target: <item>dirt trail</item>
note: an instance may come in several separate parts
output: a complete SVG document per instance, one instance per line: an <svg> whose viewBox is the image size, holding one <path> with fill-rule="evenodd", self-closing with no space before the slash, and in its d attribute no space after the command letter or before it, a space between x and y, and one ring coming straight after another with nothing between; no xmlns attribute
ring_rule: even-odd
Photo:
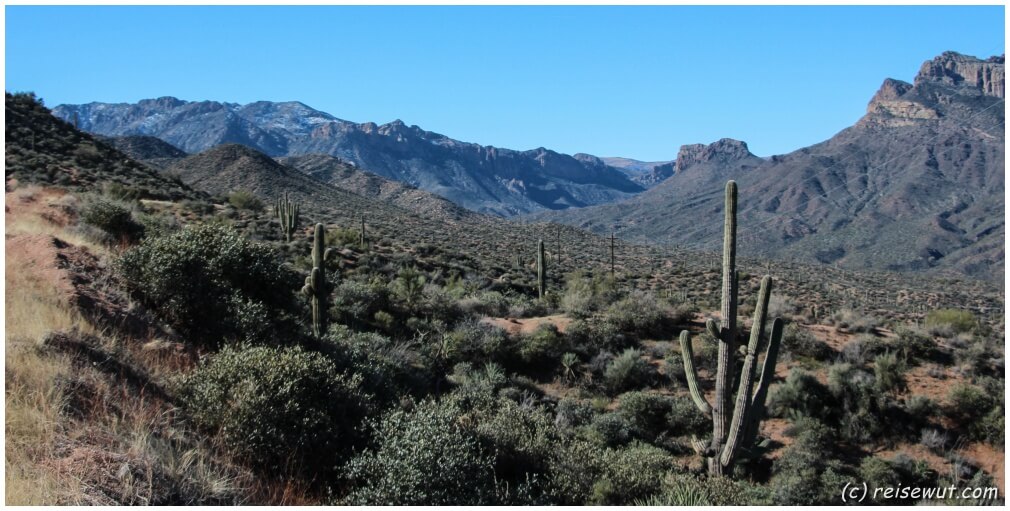
<svg viewBox="0 0 1010 511"><path fill-rule="evenodd" d="M549 316L528 318L492 318L490 317L482 319L482 322L496 326L505 330L511 335L522 334L528 334L533 332L542 325L547 324L552 324L558 328L559 332L564 333L567 327L572 323L573 319L563 315L553 315Z"/></svg>

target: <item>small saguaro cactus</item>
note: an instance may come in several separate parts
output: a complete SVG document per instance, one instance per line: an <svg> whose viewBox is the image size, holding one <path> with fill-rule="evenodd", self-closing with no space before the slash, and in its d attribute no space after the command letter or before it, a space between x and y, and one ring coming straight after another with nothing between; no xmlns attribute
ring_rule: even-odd
<svg viewBox="0 0 1010 511"><path fill-rule="evenodd" d="M275 204L275 210L279 220L282 233L288 243L292 240L292 235L297 227L300 206L289 199L288 193L285 193L283 197L278 198Z"/></svg>
<svg viewBox="0 0 1010 511"><path fill-rule="evenodd" d="M365 216L362 211L360 221L359 246L360 248L364 249L366 246L366 239L365 220Z"/></svg>
<svg viewBox="0 0 1010 511"><path fill-rule="evenodd" d="M538 295L541 300L546 296L546 278L547 274L545 252L543 239L538 240L537 253L537 269Z"/></svg>
<svg viewBox="0 0 1010 511"><path fill-rule="evenodd" d="M306 277L305 284L301 290L304 295L311 300L313 333L318 339L326 332L327 324L327 299L329 295L330 289L326 280L325 267L325 262L332 254L332 247L324 250L325 240L325 229L322 223L315 224L312 254L312 269L310 275Z"/></svg>
<svg viewBox="0 0 1010 511"><path fill-rule="evenodd" d="M729 389L735 379L732 370L738 332L736 323L739 274L736 269L736 226L737 190L735 181L729 181L726 186L725 207L721 325L710 319L706 323L707 331L719 342L714 404L710 404L700 390L688 331L681 331L680 343L688 385L693 400L701 412L713 418L713 435L710 445L697 440L692 443L696 452L708 458L709 472L714 475L722 475L731 469L741 449L750 449L754 444L761 421L765 413L765 400L769 386L775 374L775 366L784 324L779 317L774 320L757 388L753 393L758 351L767 318L768 304L773 282L768 274L762 278L749 341L736 395L735 406L731 407Z"/></svg>

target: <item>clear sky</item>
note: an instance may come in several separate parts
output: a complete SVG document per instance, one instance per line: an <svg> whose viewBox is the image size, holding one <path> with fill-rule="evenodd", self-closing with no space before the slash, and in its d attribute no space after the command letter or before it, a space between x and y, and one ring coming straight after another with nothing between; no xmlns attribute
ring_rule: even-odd
<svg viewBox="0 0 1010 511"><path fill-rule="evenodd" d="M1005 51L1004 7L766 7L687 7L364 7L342 6L290 7L74 7L6 6L6 90L37 92L47 103L126 102L161 96L233 102L298 100L343 119L383 123L398 119L460 140L516 149L548 148L563 152L657 160L674 159L681 143L709 143L725 136L745 140L758 155L782 154L823 140L857 120L886 76L911 81L922 63L948 49L985 58Z"/></svg>

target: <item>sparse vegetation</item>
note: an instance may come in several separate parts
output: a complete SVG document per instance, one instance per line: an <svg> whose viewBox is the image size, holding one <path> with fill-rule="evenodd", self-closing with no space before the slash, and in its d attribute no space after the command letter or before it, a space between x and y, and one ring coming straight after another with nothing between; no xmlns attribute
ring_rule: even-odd
<svg viewBox="0 0 1010 511"><path fill-rule="evenodd" d="M754 261L741 261L736 304L737 330L753 334L745 353L733 348L720 359L723 329L697 322L719 312L719 275L692 255L630 245L621 246L620 269L611 276L608 244L579 230L488 220L434 221L366 202L330 207L301 201L302 225L326 224L314 232L277 230L278 217L244 206L249 198L272 204L283 190L263 196L201 195L127 161L109 170L111 149L63 125L38 128L33 156L27 131L44 111L29 97L8 95L9 150L7 248L7 503L78 504L407 504L422 505L835 504L845 483L862 477L883 484L985 483L989 466L968 470L971 452L1000 452L1004 438L1002 321L943 311L970 297L990 298L973 285L947 281L935 313L898 305L888 314L864 307L842 289L859 288L890 296L899 288L917 301L939 286L926 280L912 288L889 276L772 262L775 282L790 298L775 302ZM713 435L711 380L723 377L728 397L743 396L747 413L726 416L727 429L743 430L731 469L715 476L702 464ZM519 261L501 245L533 247L540 238L553 241L563 232L564 257L552 256L541 279L532 256ZM129 168L144 174L101 188L102 176ZM362 244L358 224L365 208L369 218L368 244ZM933 467L896 453L928 452ZM764 319L775 309L792 317L788 323ZM73 164L74 177L47 168ZM97 238L87 228L107 233L116 243ZM296 293L309 276L309 296ZM677 342L682 329L694 343Z"/></svg>

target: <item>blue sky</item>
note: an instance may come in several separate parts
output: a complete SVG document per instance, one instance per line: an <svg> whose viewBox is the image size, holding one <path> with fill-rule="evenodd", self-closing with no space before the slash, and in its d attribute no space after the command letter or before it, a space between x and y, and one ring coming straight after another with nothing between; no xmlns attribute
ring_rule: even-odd
<svg viewBox="0 0 1010 511"><path fill-rule="evenodd" d="M397 119L465 141L516 149L546 147L563 152L657 160L674 159L681 143L709 143L725 136L745 140L757 155L782 154L823 140L857 120L886 76L911 81L922 62L948 49L983 57L1004 53L1004 7L867 7L671 6L649 7L365 7L343 6L287 7L130 7L6 6L6 90L37 92L47 103L124 102L169 95L183 99L237 102L298 100L343 119L383 123Z"/></svg>

